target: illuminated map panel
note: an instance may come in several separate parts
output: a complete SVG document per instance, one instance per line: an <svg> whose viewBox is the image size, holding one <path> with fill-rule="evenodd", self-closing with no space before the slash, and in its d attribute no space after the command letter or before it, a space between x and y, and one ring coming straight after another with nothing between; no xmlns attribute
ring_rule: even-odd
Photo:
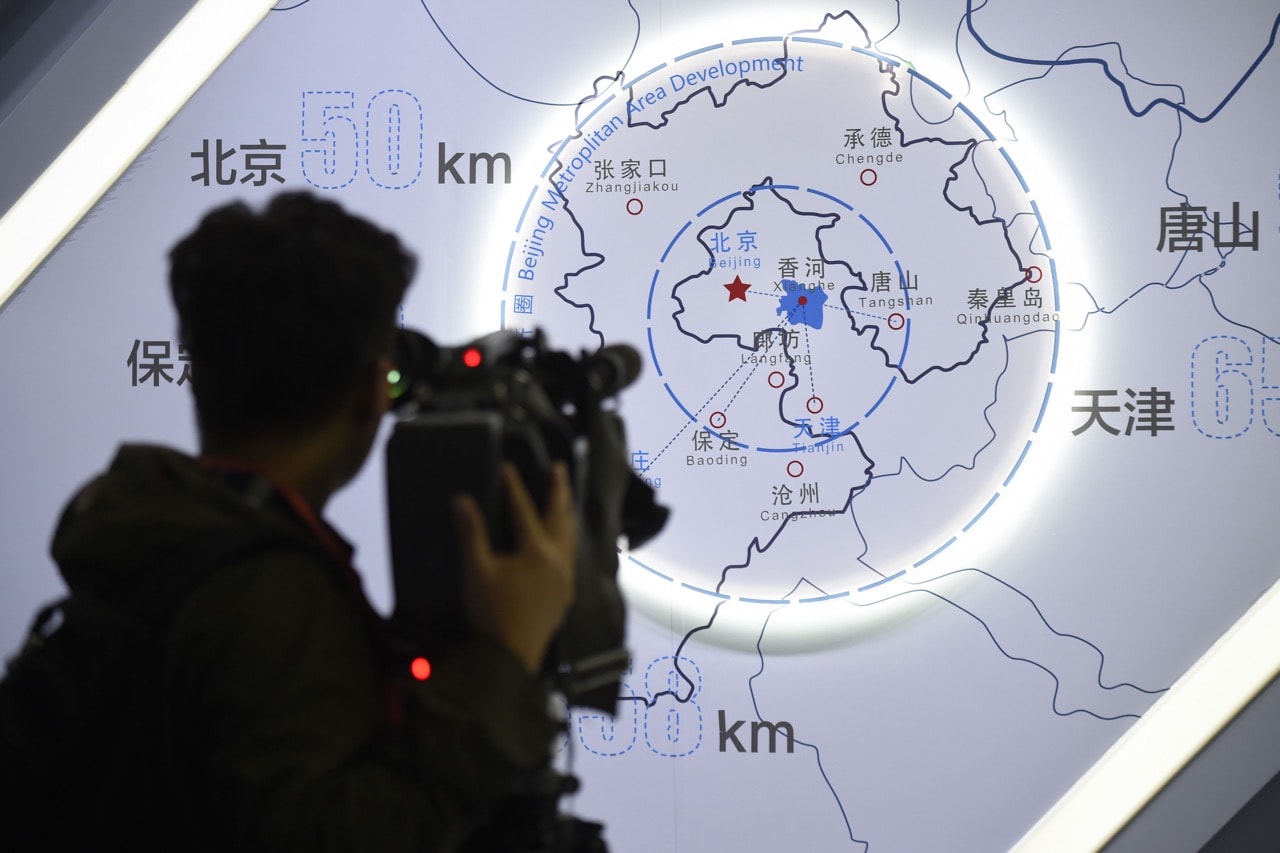
<svg viewBox="0 0 1280 853"><path fill-rule="evenodd" d="M647 547L620 552L633 658L617 720L575 712L558 758L585 779L575 809L606 824L611 850L1007 850L1280 576L1271 482L1280 471L1280 297L1273 285L1280 207L1275 10L1256 8L1221 17L1199 3L1075 4L912 2L831 7L813 3L494 3L480 9L408 3L367 8L315 1L273 11L0 314L4 394L0 475L24 492L5 518L4 566L42 567L48 532L64 497L125 438L193 445L183 362L163 288L164 252L212 204L309 188L397 229L422 259L403 321L451 344L496 328L545 330L558 349L628 344L642 353L644 375L623 397L632 464L674 511L669 528ZM378 459L333 510L357 542L371 596L391 607ZM51 571L38 579L6 573L0 622L11 646L34 605L57 587Z"/></svg>

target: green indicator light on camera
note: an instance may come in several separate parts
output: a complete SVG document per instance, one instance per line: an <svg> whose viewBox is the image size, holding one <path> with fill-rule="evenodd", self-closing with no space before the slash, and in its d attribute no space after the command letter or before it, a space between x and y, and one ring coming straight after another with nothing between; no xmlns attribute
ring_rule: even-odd
<svg viewBox="0 0 1280 853"><path fill-rule="evenodd" d="M406 389L403 383L403 374L397 369L392 368L385 376L389 385L389 394L392 399L396 399L402 395Z"/></svg>

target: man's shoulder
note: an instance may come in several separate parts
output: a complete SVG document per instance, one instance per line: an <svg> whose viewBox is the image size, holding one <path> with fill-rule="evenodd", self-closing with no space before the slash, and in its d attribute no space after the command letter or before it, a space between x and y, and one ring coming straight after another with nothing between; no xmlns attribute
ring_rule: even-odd
<svg viewBox="0 0 1280 853"><path fill-rule="evenodd" d="M359 612L342 588L334 567L321 552L268 536L253 546L233 556L211 571L175 612L165 642L170 654L190 662L202 662L199 668L224 666L246 672L259 670L275 673L287 666L300 645L314 643L319 638L335 647L364 647L367 643Z"/></svg>
<svg viewBox="0 0 1280 853"><path fill-rule="evenodd" d="M59 520L52 542L53 554L70 589L108 595L127 593L175 564L187 564L214 559L220 551L246 550L258 540L296 538L301 548L306 539L280 513L252 505L185 453L158 446L122 445L107 470L90 481L71 498Z"/></svg>

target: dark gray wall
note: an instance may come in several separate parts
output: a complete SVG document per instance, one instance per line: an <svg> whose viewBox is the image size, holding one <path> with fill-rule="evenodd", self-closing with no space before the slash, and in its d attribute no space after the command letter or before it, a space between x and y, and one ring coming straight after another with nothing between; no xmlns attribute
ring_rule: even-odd
<svg viewBox="0 0 1280 853"><path fill-rule="evenodd" d="M0 0L0 153L5 167L0 170L0 211L6 211L115 92L138 65L192 6L195 0Z"/></svg>

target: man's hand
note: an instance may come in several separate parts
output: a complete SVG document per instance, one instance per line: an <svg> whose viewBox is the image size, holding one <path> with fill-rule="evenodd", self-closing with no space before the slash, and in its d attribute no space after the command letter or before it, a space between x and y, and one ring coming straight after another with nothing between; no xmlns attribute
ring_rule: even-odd
<svg viewBox="0 0 1280 853"><path fill-rule="evenodd" d="M573 601L577 532L567 468L562 462L552 468L546 511L540 515L517 470L507 462L502 470L512 517L515 545L512 553L494 553L482 514L472 497L459 494L454 503L465 570L464 592L469 620L475 632L494 638L515 654L534 675L540 670L549 647Z"/></svg>

